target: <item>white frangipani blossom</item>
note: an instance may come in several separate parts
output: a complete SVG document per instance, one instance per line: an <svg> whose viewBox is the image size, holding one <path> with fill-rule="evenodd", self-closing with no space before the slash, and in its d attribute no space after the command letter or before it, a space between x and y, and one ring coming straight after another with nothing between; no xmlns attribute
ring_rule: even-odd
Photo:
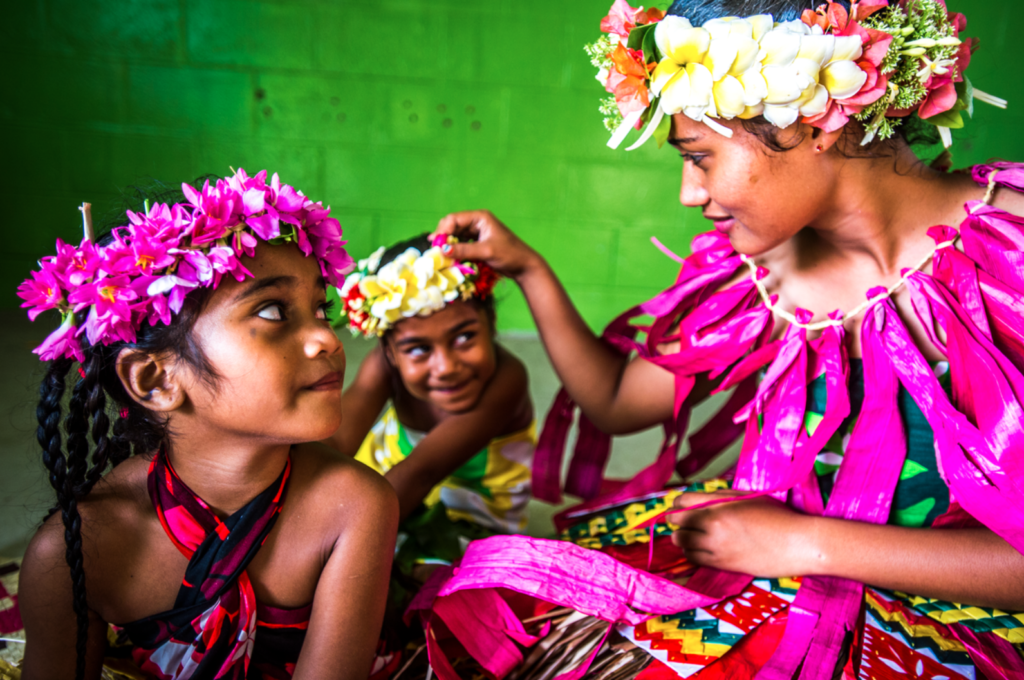
<svg viewBox="0 0 1024 680"><path fill-rule="evenodd" d="M759 15L745 18L727 17L712 20L696 28L685 18L669 15L655 26L655 42L662 57L651 77L651 94L659 99L660 112L650 120L652 128L665 115L684 114L694 120L705 122L724 134L731 134L731 130L709 119L751 118L761 114L778 127L789 127L801 117L822 114L831 100L841 100L855 95L866 82L867 75L855 62L863 55L859 36L836 36L824 34L821 28L796 21L774 24L770 15Z"/></svg>

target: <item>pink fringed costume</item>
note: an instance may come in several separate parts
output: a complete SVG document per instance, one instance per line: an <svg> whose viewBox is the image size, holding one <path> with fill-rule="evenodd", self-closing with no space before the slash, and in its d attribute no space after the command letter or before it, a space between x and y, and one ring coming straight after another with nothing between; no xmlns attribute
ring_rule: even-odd
<svg viewBox="0 0 1024 680"><path fill-rule="evenodd" d="M782 337L772 341L774 299L766 305L762 270L726 289L746 262L717 231L698 235L673 287L612 321L603 338L624 353L633 351L675 375L675 418L665 424L666 440L656 461L629 482L598 499L610 441L581 415L579 439L565 491L590 499L580 509L599 519L567 528L563 542L500 536L471 544L461 564L437 576L412 604L428 628L427 645L432 667L442 680L458 677L443 652L456 642L498 679L523 663L523 650L547 632L528 632L522 621L557 604L606 621L657 659L640 677L757 678L767 680L831 678L838 667L846 677L1024 678L1024 615L949 603L881 590L846 579L820 576L770 580L705 568L694 569L685 587L665 578L688 569L684 558L668 544L669 527L658 521L675 492L661 492L675 470L690 479L742 434L742 449L731 485L755 496L769 495L805 513L865 522L940 527L985 526L1024 553L1024 219L988 205L996 186L1024 192L1024 164L997 163L972 168L974 181L989 188L985 201L970 201L959 230L936 226L928 231L937 244L930 274L911 269L903 276L916 314L946 361L937 367L929 364L908 333L885 289L870 290L862 324L862 364L847 357L841 313L833 313L814 339L807 337L811 313L800 309ZM534 492L541 500L559 501L561 456L576 406L563 390L551 409L535 457ZM676 464L677 452L688 423L687 398L699 374L723 378L719 390L736 389L719 414L689 439L691 453ZM899 507L894 501L919 474L941 480L949 490ZM655 318L642 343L630 320L643 314ZM677 339L679 351L665 356L656 348ZM559 678L584 677L587 660ZM919 434L931 431L935 447L920 447ZM908 449L927 452L924 458L908 456Z"/></svg>

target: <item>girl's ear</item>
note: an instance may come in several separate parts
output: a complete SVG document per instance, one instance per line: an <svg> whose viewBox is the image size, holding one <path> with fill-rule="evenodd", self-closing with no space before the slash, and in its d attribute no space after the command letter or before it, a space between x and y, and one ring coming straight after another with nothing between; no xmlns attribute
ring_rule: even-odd
<svg viewBox="0 0 1024 680"><path fill-rule="evenodd" d="M849 140L841 140L846 135L850 135L845 126L844 126L830 132L825 132L819 128L811 127L811 134L806 137L810 142L816 152L820 153L828 151L837 144L848 144ZM859 138L857 144L859 147Z"/></svg>
<svg viewBox="0 0 1024 680"><path fill-rule="evenodd" d="M128 395L147 410L158 413L169 413L178 409L184 404L187 396L181 381L180 371L176 371L177 365L172 359L137 350L126 348L119 353L116 364L116 372Z"/></svg>

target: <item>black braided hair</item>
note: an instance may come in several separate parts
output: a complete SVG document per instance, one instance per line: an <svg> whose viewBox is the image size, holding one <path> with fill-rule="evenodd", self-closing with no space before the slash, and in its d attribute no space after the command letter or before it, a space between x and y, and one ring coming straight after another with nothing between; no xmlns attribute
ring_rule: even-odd
<svg viewBox="0 0 1024 680"><path fill-rule="evenodd" d="M826 0L674 0L667 11L668 14L686 18L695 26L700 26L712 19L728 16L745 17L760 14L770 14L776 22L799 20L804 10L814 10L824 4ZM931 146L940 142L936 126L924 122L917 116L908 116L895 130L895 136L887 140L876 139L863 148L857 143L841 145L838 150L848 157L869 158L892 155L897 145L902 142L916 146ZM740 120L745 130L759 139L766 147L775 152L784 152L797 146L804 140L799 134L791 135L786 139L780 139L780 129L761 116ZM859 141L863 135L863 126L857 121L851 120L846 127ZM833 0L849 11L850 0Z"/></svg>
<svg viewBox="0 0 1024 680"><path fill-rule="evenodd" d="M76 460L88 446L82 442L83 421L79 413L82 402L80 384L76 386L71 401L66 427L68 434L68 455L64 452L60 430L61 403L66 387L66 376L73 362L66 359L52 361L40 388L40 401L37 407L37 438L43 450L43 461L50 473L49 480L57 495L57 507L60 511L65 529L65 558L70 568L73 588L73 609L76 616L79 633L76 643L76 680L83 678L88 622L88 610L85 599L83 559L81 547L81 522L74 486L74 475L80 474L84 466Z"/></svg>
<svg viewBox="0 0 1024 680"><path fill-rule="evenodd" d="M43 451L43 462L49 472L49 481L56 493L57 503L47 516L59 511L64 526L65 554L72 581L72 604L77 623L75 680L84 678L89 619L82 547L82 521L78 506L108 469L119 464L134 454L154 452L165 442L167 432L164 420L129 397L116 372L117 357L124 348L132 348L151 354L176 357L183 360L208 382L215 382L217 376L192 334L192 328L210 293L209 289L200 288L187 295L182 309L169 324L143 325L134 343L123 342L85 347L82 363L62 358L50 362L40 388L40 399L37 409L37 439ZM158 183L154 198L160 202L184 202L184 195ZM61 433L62 404L67 390L67 377L76 367L78 375L69 399ZM133 200L127 209L142 211L147 192L136 187L128 198ZM124 210L119 221L112 221L96 243L102 246L112 241L110 227L121 226ZM110 407L118 415L111 424Z"/></svg>

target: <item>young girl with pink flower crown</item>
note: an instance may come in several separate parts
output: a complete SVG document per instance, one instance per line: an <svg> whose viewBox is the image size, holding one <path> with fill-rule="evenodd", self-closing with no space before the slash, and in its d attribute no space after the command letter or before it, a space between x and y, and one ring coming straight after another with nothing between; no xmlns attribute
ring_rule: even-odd
<svg viewBox="0 0 1024 680"><path fill-rule="evenodd" d="M264 171L250 177L241 169L230 177L165 193L127 213L127 222L93 240L90 224L79 247L61 242L19 290L32 319L49 310L60 311L64 322L35 352L48 364L40 390L38 439L58 502L30 543L23 565L19 600L27 638L23 678L99 678L104 663L132 677L178 678L366 678L369 671L382 615L398 514L394 491L379 477L315 441L334 433L342 420L340 394L345 363L343 350L327 319L326 284L340 285L351 263L329 209Z"/></svg>

